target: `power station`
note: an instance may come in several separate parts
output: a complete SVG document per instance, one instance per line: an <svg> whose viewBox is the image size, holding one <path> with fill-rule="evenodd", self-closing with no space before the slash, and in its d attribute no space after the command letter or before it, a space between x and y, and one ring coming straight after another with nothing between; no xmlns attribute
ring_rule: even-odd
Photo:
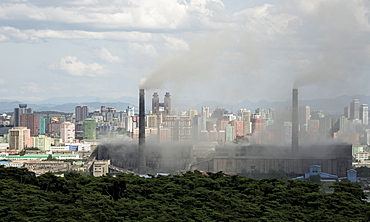
<svg viewBox="0 0 370 222"><path fill-rule="evenodd" d="M139 96L139 140L138 144L133 143L128 145L124 145L110 149L108 145L101 146L100 158L111 159L113 165L126 169L130 169L142 174L147 173L163 172L174 173L189 170L196 170L216 172L220 171L231 173L250 175L257 174L267 174L274 170L288 175L302 175L308 170L311 165L320 165L328 173L337 175L341 177L346 175L347 170L351 169L352 165L352 146L348 144L341 144L335 143L325 144L299 145L299 134L298 93L298 89L293 89L292 98L292 131L291 146L253 145L239 145L231 144L217 145L212 152L198 156L194 151L192 143L177 143L162 144L154 143L145 143L145 93L144 89L140 89ZM159 103L158 94L154 93L152 101L152 107L154 111L159 110L159 107L164 107L164 113L168 112L171 105L170 94L166 93L165 99L164 103Z"/></svg>

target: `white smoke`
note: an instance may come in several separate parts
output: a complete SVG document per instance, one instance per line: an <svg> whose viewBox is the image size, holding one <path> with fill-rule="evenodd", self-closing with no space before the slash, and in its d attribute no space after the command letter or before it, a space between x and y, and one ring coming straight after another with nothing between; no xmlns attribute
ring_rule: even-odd
<svg viewBox="0 0 370 222"><path fill-rule="evenodd" d="M336 84L346 82L353 83L355 79L359 77L362 73L361 66L366 63L366 54L369 55L367 50L368 40L364 41L363 35L370 30L370 26L368 22L368 7L366 7L364 1L332 0L328 1L320 0L319 1L307 2L302 3L301 10L309 16L309 21L314 28L309 30L313 32L308 36L313 39L303 39L311 44L311 50L315 52L312 60L306 70L299 73L295 82L296 87L315 84Z"/></svg>

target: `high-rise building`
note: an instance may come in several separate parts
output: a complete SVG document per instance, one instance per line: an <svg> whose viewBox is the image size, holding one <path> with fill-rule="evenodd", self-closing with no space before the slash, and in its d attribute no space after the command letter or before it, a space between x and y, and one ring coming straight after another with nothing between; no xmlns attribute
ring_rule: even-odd
<svg viewBox="0 0 370 222"><path fill-rule="evenodd" d="M244 136L243 126L243 124L244 126L243 121L234 120L230 122L231 124L234 128L234 135L235 139L236 137L240 137Z"/></svg>
<svg viewBox="0 0 370 222"><path fill-rule="evenodd" d="M170 115L171 111L171 97L169 92L166 92L164 99L164 102L162 103L159 102L159 98L158 93L155 92L153 95L152 102L152 113L155 114L159 114L160 112L160 107L163 107L163 111L165 115Z"/></svg>
<svg viewBox="0 0 370 222"><path fill-rule="evenodd" d="M96 139L96 122L92 119L85 119L83 122L83 139L94 140Z"/></svg>
<svg viewBox="0 0 370 222"><path fill-rule="evenodd" d="M60 137L62 141L62 142L67 143L73 143L75 140L75 124L69 122L65 122L60 125Z"/></svg>
<svg viewBox="0 0 370 222"><path fill-rule="evenodd" d="M159 114L159 108L160 106L158 93L156 92L154 92L152 100L152 113L155 114Z"/></svg>
<svg viewBox="0 0 370 222"><path fill-rule="evenodd" d="M86 106L78 106L76 107L75 108L75 120L76 122L80 121L84 121L88 116L88 107Z"/></svg>
<svg viewBox="0 0 370 222"><path fill-rule="evenodd" d="M9 148L12 149L20 151L26 148L30 147L30 129L28 129L25 127L13 127L13 128L9 130Z"/></svg>
<svg viewBox="0 0 370 222"><path fill-rule="evenodd" d="M171 97L169 92L166 92L164 100L164 113L168 115L169 113L170 115L171 107Z"/></svg>
<svg viewBox="0 0 370 222"><path fill-rule="evenodd" d="M51 136L56 136L60 135L61 122L57 121L58 122L53 122L48 124L48 135Z"/></svg>
<svg viewBox="0 0 370 222"><path fill-rule="evenodd" d="M101 106L101 108L100 115L103 116L103 120L105 120L106 114L106 107L105 106Z"/></svg>
<svg viewBox="0 0 370 222"><path fill-rule="evenodd" d="M251 111L249 110L243 110L242 113L243 129L243 134L246 135L251 133Z"/></svg>
<svg viewBox="0 0 370 222"><path fill-rule="evenodd" d="M131 117L135 115L134 113L135 111L134 112L134 107L132 106L128 106L126 110L127 116Z"/></svg>
<svg viewBox="0 0 370 222"><path fill-rule="evenodd" d="M369 124L369 120L368 116L369 114L368 109L368 105L366 104L362 104L360 107L360 120L362 120L362 122L364 125L368 125Z"/></svg>
<svg viewBox="0 0 370 222"><path fill-rule="evenodd" d="M16 127L20 126L20 116L23 114L28 114L33 113L33 109L31 108L27 108L27 104L19 104L19 108L14 108L14 116L13 114L14 127Z"/></svg>
<svg viewBox="0 0 370 222"><path fill-rule="evenodd" d="M22 114L20 117L20 126L27 127L29 130L30 128L30 134L33 135L38 135L45 134L46 132L46 126L45 119L45 115L41 114Z"/></svg>
<svg viewBox="0 0 370 222"><path fill-rule="evenodd" d="M225 128L225 142L227 143L231 143L233 142L235 137L234 136L234 127L230 125L232 124L228 124Z"/></svg>
<svg viewBox="0 0 370 222"><path fill-rule="evenodd" d="M266 119L260 118L252 118L252 133L254 133L258 131L265 131L266 129Z"/></svg>
<svg viewBox="0 0 370 222"><path fill-rule="evenodd" d="M360 106L359 99L353 99L352 103L351 101L350 112L350 119L360 119Z"/></svg>
<svg viewBox="0 0 370 222"><path fill-rule="evenodd" d="M202 106L202 116L204 116L206 118L210 118L210 110L209 106Z"/></svg>
<svg viewBox="0 0 370 222"><path fill-rule="evenodd" d="M299 125L303 125L306 124L307 126L309 119L310 121L310 107L308 106L300 106L299 109Z"/></svg>
<svg viewBox="0 0 370 222"><path fill-rule="evenodd" d="M350 106L346 106L345 108L344 106L344 115L348 120L350 117Z"/></svg>
<svg viewBox="0 0 370 222"><path fill-rule="evenodd" d="M319 127L320 139L324 140L333 138L334 133L333 124L334 122L333 117L329 116L325 116L324 118L320 118L319 121Z"/></svg>

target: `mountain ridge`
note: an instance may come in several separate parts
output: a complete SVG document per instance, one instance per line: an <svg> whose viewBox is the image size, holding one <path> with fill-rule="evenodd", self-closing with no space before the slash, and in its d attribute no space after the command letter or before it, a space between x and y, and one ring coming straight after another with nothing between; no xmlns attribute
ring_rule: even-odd
<svg viewBox="0 0 370 222"><path fill-rule="evenodd" d="M131 97L122 97L114 99L110 98L99 98L100 101L92 101L93 99L97 100L98 97L88 96L84 96L80 97L56 97L47 99L37 103L28 103L28 107L34 109L34 111L50 111L73 112L75 107L81 105L85 105L89 107L89 111L99 110L101 106L113 107L120 111L125 110L129 106L138 107L138 99ZM236 113L240 109L248 109L253 111L258 108L269 108L282 109L287 106L291 106L291 101L278 101L270 102L266 100L262 100L255 102L253 102L247 99L241 102L233 104L227 104L220 102L210 100L195 104L190 104L189 102L179 101L172 101L172 107L181 110L196 109L200 111L202 106L209 106L211 112L216 108L224 108L229 111ZM370 104L370 96L360 95L343 95L330 99L322 99L300 100L299 103L300 106L310 106L311 110L322 110L327 113L343 113L344 107L350 106L351 101L355 98L359 99L360 104ZM6 100L0 100L0 112L13 112L17 106L25 102ZM147 99L146 106L147 111L151 110L151 101Z"/></svg>

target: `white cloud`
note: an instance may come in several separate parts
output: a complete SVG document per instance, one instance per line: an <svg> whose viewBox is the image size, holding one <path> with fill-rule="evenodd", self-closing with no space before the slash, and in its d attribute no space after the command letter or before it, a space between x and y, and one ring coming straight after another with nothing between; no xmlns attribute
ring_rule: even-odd
<svg viewBox="0 0 370 222"><path fill-rule="evenodd" d="M9 39L4 35L0 34L0 41L5 41Z"/></svg>
<svg viewBox="0 0 370 222"><path fill-rule="evenodd" d="M123 60L118 56L113 56L108 50L108 49L104 48L104 47L100 49L98 53L99 53L99 58L103 60L104 61L111 63L121 63Z"/></svg>
<svg viewBox="0 0 370 222"><path fill-rule="evenodd" d="M62 58L58 64L52 64L48 67L54 70L59 70L64 72L69 75L74 76L85 76L92 77L106 74L107 72L104 66L101 65L97 63L94 63L86 64L80 61L77 61L77 57L71 56L66 56Z"/></svg>
<svg viewBox="0 0 370 222"><path fill-rule="evenodd" d="M9 40L15 42L28 42L35 43L40 42L40 39L36 37L31 33L28 31L23 31L13 27L6 26L4 27L0 27L0 41L4 41Z"/></svg>
<svg viewBox="0 0 370 222"><path fill-rule="evenodd" d="M99 40L128 41L135 41L139 42L144 41L150 41L153 37L153 33L139 32L134 31L132 32L96 32L92 31L72 30L42 30L28 29L24 30L15 28L15 27L4 26L0 28L0 41L26 42L34 42L32 43L42 42L43 39L95 39Z"/></svg>
<svg viewBox="0 0 370 222"><path fill-rule="evenodd" d="M147 44L131 43L130 46L131 51L132 51L137 54L140 54L148 56L156 56L157 54L155 47L151 44Z"/></svg>

